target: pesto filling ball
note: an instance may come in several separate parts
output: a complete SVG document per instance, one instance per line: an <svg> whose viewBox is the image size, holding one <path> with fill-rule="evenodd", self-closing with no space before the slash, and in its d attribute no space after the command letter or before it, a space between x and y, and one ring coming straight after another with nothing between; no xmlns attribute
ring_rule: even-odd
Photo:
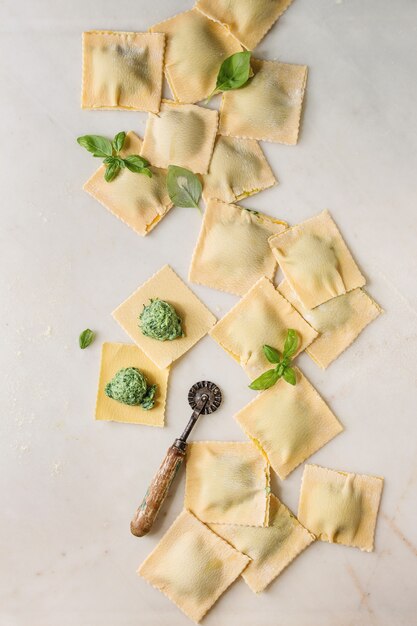
<svg viewBox="0 0 417 626"><path fill-rule="evenodd" d="M181 321L174 308L171 304L157 298L150 301L148 305L144 306L143 310L139 317L139 326L142 334L160 341L173 340L184 335L182 328Z"/></svg>
<svg viewBox="0 0 417 626"><path fill-rule="evenodd" d="M105 394L109 397L121 403L131 406L140 406L146 410L153 408L155 394L157 389L157 385L148 386L146 378L142 372L138 368L132 367L120 369L109 383L105 386Z"/></svg>

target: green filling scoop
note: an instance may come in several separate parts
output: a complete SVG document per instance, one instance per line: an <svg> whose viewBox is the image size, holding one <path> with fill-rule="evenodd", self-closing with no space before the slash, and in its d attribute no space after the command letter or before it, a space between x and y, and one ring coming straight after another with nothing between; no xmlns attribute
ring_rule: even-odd
<svg viewBox="0 0 417 626"><path fill-rule="evenodd" d="M160 341L173 340L184 335L182 328L181 321L173 306L167 302L157 298L151 300L149 304L144 307L138 321L140 329L143 335L156 339Z"/></svg>
<svg viewBox="0 0 417 626"><path fill-rule="evenodd" d="M148 386L146 378L142 372L138 368L132 367L120 369L109 383L105 386L105 394L109 397L121 403L133 406L140 406L146 410L152 409L155 402L154 398L157 389L157 385Z"/></svg>

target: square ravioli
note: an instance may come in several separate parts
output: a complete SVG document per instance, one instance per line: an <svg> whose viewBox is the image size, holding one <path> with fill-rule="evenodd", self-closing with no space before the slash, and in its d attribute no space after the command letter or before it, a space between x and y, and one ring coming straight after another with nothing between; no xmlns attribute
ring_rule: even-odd
<svg viewBox="0 0 417 626"><path fill-rule="evenodd" d="M231 55L242 50L239 44L226 28L211 20L201 13L193 9L179 14L152 27L150 32L166 34L165 73L175 100L184 103L195 103L208 97L215 88L217 76L221 63Z"/></svg>
<svg viewBox="0 0 417 626"><path fill-rule="evenodd" d="M206 202L213 197L230 203L252 195L272 186L277 182L257 141L250 139L227 137L219 135L216 140L208 173L203 176L203 198Z"/></svg>
<svg viewBox="0 0 417 626"><path fill-rule="evenodd" d="M251 560L236 550L213 532L188 511L184 510L175 521L152 552L138 569L138 574L154 587L163 593L192 620L199 622L218 599L237 578Z"/></svg>
<svg viewBox="0 0 417 626"><path fill-rule="evenodd" d="M252 58L251 63L254 75L245 86L239 89L224 92L221 103L219 133L223 135L249 138L292 145L297 144L304 92L307 78L307 67L272 61L264 61Z"/></svg>
<svg viewBox="0 0 417 626"><path fill-rule="evenodd" d="M137 345L159 368L163 369L179 358L204 336L216 322L216 318L167 264L141 286L124 302L112 313L114 318ZM155 299L159 299L169 303L175 310L180 319L184 335L172 340L161 341L142 334L139 324L139 316L145 306Z"/></svg>
<svg viewBox="0 0 417 626"><path fill-rule="evenodd" d="M303 306L289 285L288 281L283 280L278 287L279 291L320 334L318 338L306 349L307 353L320 367L324 369L347 349L365 328L371 322L379 316L382 310L379 306L363 289L357 288L345 294L332 299L312 309L308 309Z"/></svg>
<svg viewBox="0 0 417 626"><path fill-rule="evenodd" d="M113 421L163 427L164 423L169 368L159 369L137 346L129 344L105 342L102 347L101 361L97 396L95 414L96 420ZM139 406L131 406L117 401L105 395L105 387L121 368L136 367L144 374L149 385L157 384L154 408L145 410Z"/></svg>
<svg viewBox="0 0 417 626"><path fill-rule="evenodd" d="M273 386L257 395L251 402L238 412L235 418L245 432L265 453L271 466L281 479L285 479L294 469L343 430L342 426L315 389L298 369L294 367L297 382L294 386L285 382L282 378Z"/></svg>
<svg viewBox="0 0 417 626"><path fill-rule="evenodd" d="M253 50L270 29L277 20L291 4L293 0L197 0L195 7L210 18L226 26L239 42L249 50Z"/></svg>
<svg viewBox="0 0 417 626"><path fill-rule="evenodd" d="M306 465L303 474L299 504L298 515L300 522L307 528L320 540L359 548L363 551L372 552L374 545L374 536L378 511L383 487L383 478L374 476L356 474L333 470L313 465Z"/></svg>
<svg viewBox="0 0 417 626"><path fill-rule="evenodd" d="M190 281L237 295L244 295L261 277L266 276L271 279L274 277L277 265L268 243L271 234L281 232L287 228L286 223L233 204L228 204L211 198L206 207L199 237L194 251L189 274Z"/></svg>
<svg viewBox="0 0 417 626"><path fill-rule="evenodd" d="M248 526L267 526L269 517L269 466L265 457L253 443L245 442L206 441L188 444L186 463L185 507L195 514L200 520L206 523L233 524Z"/></svg>
<svg viewBox="0 0 417 626"><path fill-rule="evenodd" d="M173 206L167 191L166 182L166 170L151 167L152 178L132 172L126 168L122 170L111 183L107 183L104 178L105 166L101 165L98 169L85 184L83 189L97 200L107 209L141 236L145 236L154 228ZM123 148L119 154L123 157L134 154L140 154L142 141L133 131L127 133Z"/></svg>
<svg viewBox="0 0 417 626"><path fill-rule="evenodd" d="M234 525L216 524L210 524L209 527L217 534L242 553L250 557L251 561L241 575L253 592L258 593L262 591L304 550L315 540L314 536L301 525L297 519L277 497L271 493L269 519L269 525L265 528L246 527Z"/></svg>
<svg viewBox="0 0 417 626"><path fill-rule="evenodd" d="M263 345L267 344L282 352L289 327L297 332L299 339L299 346L297 354L302 351L319 335L301 316L296 310L275 288L269 279L262 277L231 310L215 325L210 334L228 354L241 364L250 378L254 379L271 367L263 352Z"/></svg>
<svg viewBox="0 0 417 626"><path fill-rule="evenodd" d="M337 296L342 295L356 288L363 286L366 282L354 260L329 212L325 210L316 216L288 229L284 232L271 237L269 242L273 252L289 284L304 307L311 309Z"/></svg>
<svg viewBox="0 0 417 626"><path fill-rule="evenodd" d="M160 33L148 33L97 31L83 32L83 57L82 108L91 109L122 109L158 112L161 101L165 39L165 35Z"/></svg>
<svg viewBox="0 0 417 626"><path fill-rule="evenodd" d="M141 155L150 161L155 167L166 168L171 164L189 169L195 173L205 174L208 170L218 126L218 115L217 111L204 108L194 105L186 105L164 102L158 115L150 114L146 125L145 135Z"/></svg>

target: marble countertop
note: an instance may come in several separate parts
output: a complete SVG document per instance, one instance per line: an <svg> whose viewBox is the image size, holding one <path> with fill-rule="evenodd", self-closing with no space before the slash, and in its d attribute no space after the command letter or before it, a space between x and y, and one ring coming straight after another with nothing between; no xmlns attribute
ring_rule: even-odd
<svg viewBox="0 0 417 626"><path fill-rule="evenodd" d="M151 2L124 0L74 0L70 3L50 0L3 0L0 5L0 138L1 215L0 250L2 365L0 440L0 481L3 507L0 522L0 626L185 626L191 623L172 603L135 575L136 568L155 545L182 507L183 475L151 535L139 540L129 534L129 520L164 452L188 418L187 390L197 379L215 379L224 389L225 403L215 415L202 419L194 433L196 439L243 440L242 433L231 416L251 398L244 372L207 336L172 369L165 429L93 421L101 342L127 340L109 313L153 272L168 262L185 279L202 217L191 209L174 209L148 238L141 239L80 189L96 164L76 146L75 138L83 133L111 134L130 127L143 135L146 115L132 112L88 112L80 110L81 31L90 29L141 30L192 5L184 0ZM259 597L238 580L203 621L206 626L397 626L417 624L417 533L417 296L416 213L417 131L416 112L417 4L411 0L394 3L387 0L297 0L257 49L256 55L310 66L301 136L297 147L262 144L281 185L246 200L245 205L297 223L329 207L367 279L369 291L386 312L324 373L305 354L297 362L345 426L345 431L311 458L312 462L344 470L381 475L386 479L373 554L319 542L310 547ZM274 479L273 489L296 513L302 466L283 482ZM236 302L236 298L197 285L194 290L219 318ZM87 351L78 350L78 333L88 325L97 331L97 340Z"/></svg>

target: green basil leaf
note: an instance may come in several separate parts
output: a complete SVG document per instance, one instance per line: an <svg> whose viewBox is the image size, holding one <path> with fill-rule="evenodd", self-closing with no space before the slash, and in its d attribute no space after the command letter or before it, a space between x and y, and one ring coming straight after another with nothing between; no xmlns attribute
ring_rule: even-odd
<svg viewBox="0 0 417 626"><path fill-rule="evenodd" d="M123 160L126 167L131 171L135 173L145 173L144 171L145 167L152 176L152 172L148 169L149 163L146 159L138 155L130 155ZM148 177L150 175L147 173Z"/></svg>
<svg viewBox="0 0 417 626"><path fill-rule="evenodd" d="M220 67L214 92L225 91L237 89L246 84L251 74L251 68L250 63L251 55L251 51L243 51L234 54L224 60Z"/></svg>
<svg viewBox="0 0 417 626"><path fill-rule="evenodd" d="M276 364L280 363L281 357L280 358L280 353L274 348L270 346L266 345L263 346L263 351L265 356L271 364L272 363Z"/></svg>
<svg viewBox="0 0 417 626"><path fill-rule="evenodd" d="M287 330L287 335L284 346L283 357L284 359L288 359L288 357L292 357L296 352L298 347L298 336L296 331L292 329Z"/></svg>
<svg viewBox="0 0 417 626"><path fill-rule="evenodd" d="M96 157L102 157L111 156L113 152L113 149L111 141L104 137L95 135L86 135L77 138L77 142L91 153Z"/></svg>
<svg viewBox="0 0 417 626"><path fill-rule="evenodd" d="M119 174L121 167L119 162L115 158L115 160L107 165L104 176L106 182L110 182L114 180L115 177Z"/></svg>
<svg viewBox="0 0 417 626"><path fill-rule="evenodd" d="M95 336L94 332L90 329L86 329L80 334L79 339L79 345L81 349L84 349L88 347L93 341L95 337Z"/></svg>
<svg viewBox="0 0 417 626"><path fill-rule="evenodd" d="M169 165L167 177L167 188L171 201L178 207L190 207L199 208L199 201L201 197L202 187L200 180L194 173L187 169L173 165Z"/></svg>
<svg viewBox="0 0 417 626"><path fill-rule="evenodd" d="M116 134L112 143L113 149L118 153L123 147L126 136L126 133L123 131Z"/></svg>
<svg viewBox="0 0 417 626"><path fill-rule="evenodd" d="M147 166L140 171L140 173L145 175L150 178L152 178L152 172Z"/></svg>
<svg viewBox="0 0 417 626"><path fill-rule="evenodd" d="M295 370L291 367L286 367L282 375L285 381L290 384L292 385L296 385L296 375Z"/></svg>
<svg viewBox="0 0 417 626"><path fill-rule="evenodd" d="M269 388L273 386L277 381L280 377L276 369L272 369L265 372L251 383L249 387L254 390L264 390Z"/></svg>

